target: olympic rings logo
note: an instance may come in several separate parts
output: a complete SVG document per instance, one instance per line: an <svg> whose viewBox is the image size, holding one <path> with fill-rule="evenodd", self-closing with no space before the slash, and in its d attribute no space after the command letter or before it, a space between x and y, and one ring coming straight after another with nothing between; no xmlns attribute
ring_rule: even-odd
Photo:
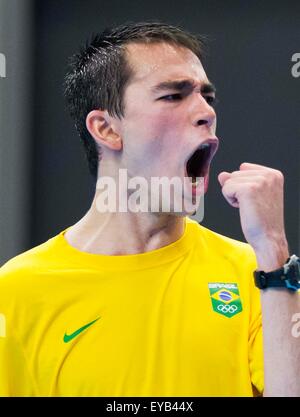
<svg viewBox="0 0 300 417"><path fill-rule="evenodd" d="M217 308L217 310L223 313L231 313L231 314L237 311L238 307L235 305L231 305L219 304Z"/></svg>

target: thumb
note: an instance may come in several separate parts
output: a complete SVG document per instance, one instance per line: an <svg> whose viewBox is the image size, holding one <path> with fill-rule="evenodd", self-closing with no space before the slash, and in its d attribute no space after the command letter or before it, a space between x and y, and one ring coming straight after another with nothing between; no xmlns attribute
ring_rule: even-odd
<svg viewBox="0 0 300 417"><path fill-rule="evenodd" d="M226 180L230 178L231 174L225 171L221 172L218 176L218 180L221 186L222 188Z"/></svg>

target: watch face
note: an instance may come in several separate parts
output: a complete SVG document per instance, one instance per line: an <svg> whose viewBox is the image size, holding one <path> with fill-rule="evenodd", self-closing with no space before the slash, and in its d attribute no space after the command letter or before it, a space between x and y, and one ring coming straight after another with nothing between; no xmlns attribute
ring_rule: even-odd
<svg viewBox="0 0 300 417"><path fill-rule="evenodd" d="M291 269L295 270L295 274L296 273L299 279L300 275L300 258L295 255L292 255L284 266L284 274L286 275Z"/></svg>
<svg viewBox="0 0 300 417"><path fill-rule="evenodd" d="M296 291L300 288L300 258L293 254L290 258L289 262L284 266L284 276L285 274L287 278L286 281L286 287L290 289Z"/></svg>

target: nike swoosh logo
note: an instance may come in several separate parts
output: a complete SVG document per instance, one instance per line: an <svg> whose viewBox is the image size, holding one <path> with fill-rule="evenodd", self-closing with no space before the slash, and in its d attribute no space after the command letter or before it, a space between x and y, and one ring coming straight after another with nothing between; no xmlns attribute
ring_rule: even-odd
<svg viewBox="0 0 300 417"><path fill-rule="evenodd" d="M68 343L89 327L95 323L95 322L101 318L102 317L98 317L98 318L87 324L76 330L76 331L69 335L65 334L63 339L64 343Z"/></svg>

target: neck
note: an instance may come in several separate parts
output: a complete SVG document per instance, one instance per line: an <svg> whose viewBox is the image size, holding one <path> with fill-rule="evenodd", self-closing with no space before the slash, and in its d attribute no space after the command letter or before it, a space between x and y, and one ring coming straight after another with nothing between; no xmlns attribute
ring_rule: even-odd
<svg viewBox="0 0 300 417"><path fill-rule="evenodd" d="M79 250L93 254L116 255L124 255L137 254L155 250L172 243L179 239L183 235L184 229L184 218L166 213L102 213L97 210L96 205L97 192L92 204L85 216L81 219L66 232L65 237L69 244Z"/></svg>

